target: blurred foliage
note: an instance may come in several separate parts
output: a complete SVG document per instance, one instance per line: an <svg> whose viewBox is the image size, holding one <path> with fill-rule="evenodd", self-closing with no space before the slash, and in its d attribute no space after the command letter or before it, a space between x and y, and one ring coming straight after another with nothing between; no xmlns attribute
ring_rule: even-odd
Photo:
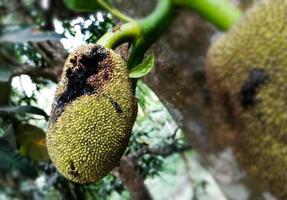
<svg viewBox="0 0 287 200"><path fill-rule="evenodd" d="M22 62L23 64L27 64L35 66L35 67L38 66L44 67L48 65L46 60L44 58L37 50L30 41L27 43L20 43L15 45L15 49L18 56Z"/></svg>
<svg viewBox="0 0 287 200"><path fill-rule="evenodd" d="M37 177L37 172L30 161L25 157L20 155L12 146L10 146L6 140L2 138L1 140L0 138L0 169L5 170L17 170L23 175L33 179Z"/></svg>
<svg viewBox="0 0 287 200"><path fill-rule="evenodd" d="M65 34L70 34L71 36L75 36L77 32L76 33L75 25L81 26L80 27L81 34L85 36L85 42L90 43L94 43L105 33L109 30L113 28L115 24L114 23L112 19L110 14L102 12L101 14L102 18L102 19L99 20L96 15L93 15L83 16L81 21L76 23L72 20L64 20L62 21L62 25L65 30Z"/></svg>
<svg viewBox="0 0 287 200"><path fill-rule="evenodd" d="M183 136L177 128L177 126L162 104L151 90L142 81L138 81L136 93L139 104L139 113L135 125L133 129L133 133L131 137L130 144L126 151L126 154L131 155L135 155L143 149L147 148L158 150L171 150L172 153L180 152L184 150L188 149L187 145ZM146 178L150 176L151 177L159 174L157 173L163 169L164 157L170 155L152 155L147 152L143 155L139 157L138 162L139 171L142 177Z"/></svg>

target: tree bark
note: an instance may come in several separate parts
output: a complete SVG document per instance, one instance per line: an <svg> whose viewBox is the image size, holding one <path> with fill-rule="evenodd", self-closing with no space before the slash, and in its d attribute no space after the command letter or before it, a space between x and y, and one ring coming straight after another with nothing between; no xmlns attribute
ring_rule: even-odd
<svg viewBox="0 0 287 200"><path fill-rule="evenodd" d="M120 179L122 180L125 186L130 193L131 195L131 199L134 200L152 200L152 198L147 188L144 183L143 179L140 176L136 168L136 163L131 159L125 156L120 160L119 170L118 168L118 170Z"/></svg>

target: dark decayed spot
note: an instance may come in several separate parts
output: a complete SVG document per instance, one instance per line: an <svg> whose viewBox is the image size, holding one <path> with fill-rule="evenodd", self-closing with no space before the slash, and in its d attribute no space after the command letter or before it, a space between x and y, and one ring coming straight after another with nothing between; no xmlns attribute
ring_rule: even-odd
<svg viewBox="0 0 287 200"><path fill-rule="evenodd" d="M269 76L261 69L253 69L249 74L248 78L247 79L241 89L240 94L240 102L244 109L246 109L255 104L255 96L257 91L259 87L265 84L266 84L269 79Z"/></svg>
<svg viewBox="0 0 287 200"><path fill-rule="evenodd" d="M104 70L104 74L103 78L104 80L108 80L109 78L109 70L107 66Z"/></svg>
<svg viewBox="0 0 287 200"><path fill-rule="evenodd" d="M79 174L74 165L74 162L73 161L69 161L70 168L69 172L72 176L77 177L79 176Z"/></svg>
<svg viewBox="0 0 287 200"><path fill-rule="evenodd" d="M224 92L222 95L222 100L221 98L222 103L225 107L226 113L228 117L226 118L229 123L233 124L236 118L235 110L232 104L231 97L229 92Z"/></svg>
<svg viewBox="0 0 287 200"><path fill-rule="evenodd" d="M75 67L77 64L77 57L73 57L75 58L70 59L70 63Z"/></svg>
<svg viewBox="0 0 287 200"><path fill-rule="evenodd" d="M120 106L115 100L110 97L109 100L117 113L123 113L123 112Z"/></svg>
<svg viewBox="0 0 287 200"><path fill-rule="evenodd" d="M97 74L99 69L99 62L103 61L107 56L107 51L101 47L97 46L92 49L86 54L76 60L71 58L70 62L74 65L78 65L78 68L74 71L69 67L66 72L66 76L68 80L67 85L65 90L56 100L56 105L54 111L52 114L51 119L54 123L64 110L64 106L74 100L78 97L87 94L91 94L96 92L97 88L92 86L87 83L87 79L91 76Z"/></svg>

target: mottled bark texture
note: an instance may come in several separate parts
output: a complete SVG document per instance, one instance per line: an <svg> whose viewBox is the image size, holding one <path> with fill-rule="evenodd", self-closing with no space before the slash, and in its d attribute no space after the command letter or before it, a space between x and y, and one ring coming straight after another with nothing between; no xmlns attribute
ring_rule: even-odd
<svg viewBox="0 0 287 200"><path fill-rule="evenodd" d="M208 49L212 41L220 34L214 27L203 20L199 17L186 10L178 11L178 15L172 25L159 41L153 45L152 50L155 53L157 60L156 66L152 73L145 78L145 82L151 87L167 107L181 128L185 131L186 137L190 143L200 154L202 163L208 168L218 183L228 199L238 200L253 199L271 199L269 193L260 191L256 188L256 184L247 176L244 170L240 168L228 143L224 144L220 147L212 145L216 139L216 144L220 143L221 137L214 137L213 132L220 124L216 124L216 113L212 113L210 94L206 84L205 75L205 57ZM138 17L143 16L151 10L154 5L154 1L120 0L114 0L115 4L122 9L128 14L134 17ZM243 8L247 8L252 1L236 1Z"/></svg>

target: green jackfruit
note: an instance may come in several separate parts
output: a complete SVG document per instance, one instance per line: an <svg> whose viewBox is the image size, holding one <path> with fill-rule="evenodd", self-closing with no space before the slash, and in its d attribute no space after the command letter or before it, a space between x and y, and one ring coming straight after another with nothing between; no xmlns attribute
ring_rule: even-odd
<svg viewBox="0 0 287 200"><path fill-rule="evenodd" d="M287 109L287 0L262 0L251 8L238 24L235 25L232 29L217 40L210 49L208 55L207 76L213 100L213 106L219 117L214 120L218 122L214 132L214 140L222 144L230 144L241 164L256 182L260 189L270 191L280 199L287 199Z"/></svg>
<svg viewBox="0 0 287 200"><path fill-rule="evenodd" d="M128 77L128 70L125 62L117 53L98 45L83 45L73 52L67 59L59 85L57 89L49 122L47 137L47 142L48 152L52 161L59 172L67 178L78 183L85 183L94 182L106 175L117 165L128 144L131 132L137 113L137 104L133 94L131 83Z"/></svg>

